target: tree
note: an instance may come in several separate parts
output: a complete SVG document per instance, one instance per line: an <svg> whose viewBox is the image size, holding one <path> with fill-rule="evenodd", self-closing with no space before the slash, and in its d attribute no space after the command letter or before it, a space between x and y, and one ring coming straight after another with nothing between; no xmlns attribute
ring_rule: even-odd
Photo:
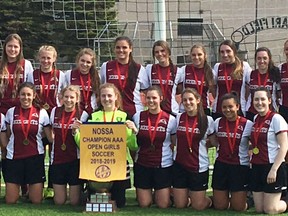
<svg viewBox="0 0 288 216"><path fill-rule="evenodd" d="M89 47L93 48L94 43L93 41L99 32L95 27L95 23L97 23L97 27L101 29L107 22L107 19L111 19L114 24L116 21L116 13L114 8L115 4L115 0L108 0L106 2L95 0L79 0L63 2L65 11L52 14L51 10L43 11L43 6L46 8L53 7L52 2L34 2L30 0L1 0L0 7L0 39L3 40L11 33L17 33L21 36L23 41L25 58L34 59L35 54L40 46L44 44L49 44L56 47L61 57L66 57L67 61L74 62L77 52L84 47ZM92 11L96 11L96 16L93 17ZM86 31L75 29L83 29L86 28ZM71 26L72 23L78 26ZM74 17L76 13L78 17Z"/></svg>

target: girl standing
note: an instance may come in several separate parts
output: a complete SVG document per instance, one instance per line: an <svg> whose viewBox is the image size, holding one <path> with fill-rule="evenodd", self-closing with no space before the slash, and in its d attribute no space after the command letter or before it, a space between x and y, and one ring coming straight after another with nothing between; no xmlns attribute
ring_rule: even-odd
<svg viewBox="0 0 288 216"><path fill-rule="evenodd" d="M240 100L240 112L245 116L247 91L246 88L251 71L250 65L246 62L242 62L237 55L237 49L234 43L229 40L225 40L220 44L219 48L219 52L221 60L221 63L216 63L213 69L214 71L214 77L216 84L216 95L213 107L213 118L215 119L222 116L221 113L221 103L220 98L226 93L231 93L231 91L236 91Z"/></svg>
<svg viewBox="0 0 288 216"><path fill-rule="evenodd" d="M154 64L150 64L146 66L146 73L148 74L150 85L154 85L158 86L161 90L163 94L163 99L161 102L161 108L166 112L176 115L179 111L179 105L176 100L176 95L180 91L178 87L180 76L178 75L179 69L173 63L171 57L171 50L168 43L165 41L159 40L154 43L152 51L153 59L157 58L155 59L160 63Z"/></svg>
<svg viewBox="0 0 288 216"><path fill-rule="evenodd" d="M67 85L75 85L79 86L81 93L81 99L80 106L81 110L85 110L89 114L91 114L93 110L97 109L97 100L100 82L99 74L96 68L96 54L92 49L88 48L84 48L77 54L76 58L76 62L77 68L70 70L65 73Z"/></svg>
<svg viewBox="0 0 288 216"><path fill-rule="evenodd" d="M255 90L253 100L253 104L258 114L254 118L254 124L252 129L251 140L253 151L251 162L252 166L251 179L251 184L250 186L253 193L253 197L256 211L257 213L278 214L284 212L287 208L286 202L280 199L282 190L287 187L287 177L284 159L288 149L287 130L287 124L282 116L270 110L270 106L272 102L271 92L266 87L260 87Z"/></svg>
<svg viewBox="0 0 288 216"><path fill-rule="evenodd" d="M214 98L215 96L215 82L214 82L212 69L207 61L207 53L203 45L195 45L191 47L190 53L192 64L186 65L181 68L181 75L180 82L183 82L183 89L192 88L196 89L201 96L201 100L203 105L204 110L207 115L211 115L210 106L209 94L210 92Z"/></svg>
<svg viewBox="0 0 288 216"><path fill-rule="evenodd" d="M20 83L27 81L28 76L33 72L33 68L31 62L23 58L23 45L21 37L17 34L9 34L5 40L3 47L2 58L0 64L0 101L1 105L0 108L0 112L5 115L8 109L16 105L19 105L19 101L17 97L17 93Z"/></svg>
<svg viewBox="0 0 288 216"><path fill-rule="evenodd" d="M217 156L214 168L212 180L213 196L213 204L216 209L222 210L230 208L236 211L243 211L247 209L246 201L249 179L249 139L251 132L252 125L253 123L245 118L238 115L240 107L238 96L235 94L227 93L221 99L221 104L223 116L215 120L215 131L218 142L212 144L217 147Z"/></svg>
<svg viewBox="0 0 288 216"><path fill-rule="evenodd" d="M170 206L170 189L172 182L172 149L175 144L176 122L174 117L161 109L160 104L163 99L163 96L160 89L156 86L151 86L146 93L146 101L148 109L147 111L137 112L133 118L136 125L139 130L137 137L137 142L139 146L139 149L136 154L134 166L134 185L136 188L137 199L140 207L149 207L152 203L152 190L155 189L155 202L158 207L162 208L166 208Z"/></svg>
<svg viewBox="0 0 288 216"><path fill-rule="evenodd" d="M120 37L116 38L114 51L117 59L103 63L100 70L101 83L112 83L118 88L122 95L123 103L123 110L132 116L138 111L144 110L144 107L142 103L141 98L140 92L148 88L149 84L148 77L145 71L144 67L134 61L132 53L133 49L133 45L131 39L125 36Z"/></svg>
<svg viewBox="0 0 288 216"><path fill-rule="evenodd" d="M208 189L209 169L209 161L206 143L206 139L212 139L214 131L214 124L212 117L208 116L205 114L201 100L201 96L195 89L187 88L182 92L182 103L186 112L177 115L177 131L176 135L177 137L176 150L174 154L173 177L173 191L174 203L176 208L183 208L187 206L189 196L191 200L191 206L193 209L200 210L206 209L212 205L212 200L206 196L206 190Z"/></svg>
<svg viewBox="0 0 288 216"><path fill-rule="evenodd" d="M252 71L250 76L248 80L249 86L249 92L250 92L247 103L246 107L247 111L245 116L252 121L257 112L252 104L254 91L257 87L263 86L267 88L271 92L272 98L272 102L274 110L277 110L278 98L280 99L280 81L281 79L279 69L275 66L273 62L271 53L269 49L265 47L261 47L256 50L255 55L255 59L258 69Z"/></svg>
<svg viewBox="0 0 288 216"><path fill-rule="evenodd" d="M8 204L16 203L19 197L19 186L25 184L29 184L29 198L32 203L41 203L42 199L43 183L45 181L44 158L44 147L41 140L43 131L50 142L54 141L53 140L49 121L49 117L46 110L40 108L39 103L35 100L36 94L36 88L32 83L24 82L19 87L18 91L20 103L20 106L16 106L11 108L7 111L6 118L7 135L9 141L6 147L7 151L6 170L4 178L6 185L6 192L5 199Z"/></svg>
<svg viewBox="0 0 288 216"><path fill-rule="evenodd" d="M76 86L71 85L64 88L61 93L61 97L63 101L63 105L60 107L54 107L52 110L50 120L54 134L54 141L52 145L51 158L51 182L53 183L54 195L54 200L55 204L65 204L67 197L67 183L69 186L69 192L70 204L75 205L79 204L81 184L79 177L79 149L74 140L72 133L72 126L78 119L82 122L87 121L88 115L86 111L81 111L79 107L80 97L80 89Z"/></svg>
<svg viewBox="0 0 288 216"><path fill-rule="evenodd" d="M60 106L59 95L62 89L66 86L66 82L64 73L56 68L56 64L55 63L57 58L57 54L56 49L52 46L44 45L39 48L38 54L38 58L40 62L40 68L33 71L31 81L35 86L42 105L44 109L46 109L49 114L54 106Z"/></svg>
<svg viewBox="0 0 288 216"><path fill-rule="evenodd" d="M129 116L125 112L121 111L122 107L122 100L121 95L117 87L113 84L109 83L106 83L101 85L99 90L100 94L100 102L99 109L91 114L87 122L125 122L127 128L126 133L127 131L127 146L130 150L135 151L138 147L136 141L136 137L135 135L138 131L133 122L129 120ZM110 191L111 195L111 199L116 201L116 204L118 208L124 207L126 203L126 197L125 195L126 189L131 187L130 178L130 168L127 160L127 178L124 180L113 181L112 189L111 187ZM82 121L76 121L73 126L73 128L75 135L75 141L79 146L81 133L79 131L79 127Z"/></svg>
<svg viewBox="0 0 288 216"><path fill-rule="evenodd" d="M287 123L288 121L288 40L286 40L284 44L284 53L286 57L286 62L279 65L278 67L279 67L281 79L280 84L282 94L280 98L278 100L280 104L279 109L279 113L283 116Z"/></svg>

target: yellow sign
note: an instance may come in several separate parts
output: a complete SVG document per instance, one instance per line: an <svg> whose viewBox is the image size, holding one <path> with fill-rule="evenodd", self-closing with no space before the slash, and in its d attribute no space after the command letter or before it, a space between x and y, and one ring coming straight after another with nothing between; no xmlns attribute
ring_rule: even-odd
<svg viewBox="0 0 288 216"><path fill-rule="evenodd" d="M82 179L86 179L100 182L104 182L116 180L122 180L126 179L126 136L127 138L126 125L124 124L84 124L80 126L80 173L79 177Z"/></svg>

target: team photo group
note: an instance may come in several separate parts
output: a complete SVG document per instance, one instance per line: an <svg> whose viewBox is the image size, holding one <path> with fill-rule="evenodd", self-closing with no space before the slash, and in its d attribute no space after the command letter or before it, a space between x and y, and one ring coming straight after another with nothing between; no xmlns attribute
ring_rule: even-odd
<svg viewBox="0 0 288 216"><path fill-rule="evenodd" d="M114 50L115 59L103 63L98 71L95 51L89 48L84 48L79 51L75 59L75 68L64 72L57 68L57 52L54 46L42 45L37 52L38 68L33 68L31 62L23 57L23 43L19 34L11 34L4 40L2 58L0 64L0 131L2 176L5 182L5 201L8 205L17 203L21 195L26 195L33 204L40 204L47 191L53 192L52 196L55 204L61 205L67 202L73 205L79 205L86 180L79 178L80 167L81 127L86 123L102 123L121 122L126 125L126 144L132 158L133 166L129 165L127 157L126 179L114 180L109 192L118 209L127 206L126 189L135 187L135 198L142 209L154 205L160 208L191 208L195 210L209 209L243 211L253 207L257 213L277 214L285 212L288 206L287 182L288 176L288 156L285 160L288 149L288 40L283 44L283 51L287 61L275 66L269 47L258 47L254 53L255 69L238 57L236 45L230 40L223 40L218 47L219 62L214 65L209 65L207 51L202 44L191 44L189 56L192 62L179 68L172 60L171 51L168 42L161 40L156 41L151 48L151 54L155 62L144 67L133 59L133 47L132 40L124 35L115 39ZM217 147L211 181L209 181L211 158L207 150ZM45 173L45 155L48 155L49 167ZM133 180L129 177L133 168ZM212 193L207 193L208 188L212 188Z"/></svg>

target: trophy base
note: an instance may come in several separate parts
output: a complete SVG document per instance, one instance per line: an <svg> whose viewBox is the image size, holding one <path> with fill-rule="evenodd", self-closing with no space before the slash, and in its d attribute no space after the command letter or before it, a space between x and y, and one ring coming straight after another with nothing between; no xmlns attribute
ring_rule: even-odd
<svg viewBox="0 0 288 216"><path fill-rule="evenodd" d="M95 212L108 213L112 213L116 211L116 202L109 199L111 197L109 193L96 193L94 194L90 194L90 201L87 202L85 208L85 212Z"/></svg>

